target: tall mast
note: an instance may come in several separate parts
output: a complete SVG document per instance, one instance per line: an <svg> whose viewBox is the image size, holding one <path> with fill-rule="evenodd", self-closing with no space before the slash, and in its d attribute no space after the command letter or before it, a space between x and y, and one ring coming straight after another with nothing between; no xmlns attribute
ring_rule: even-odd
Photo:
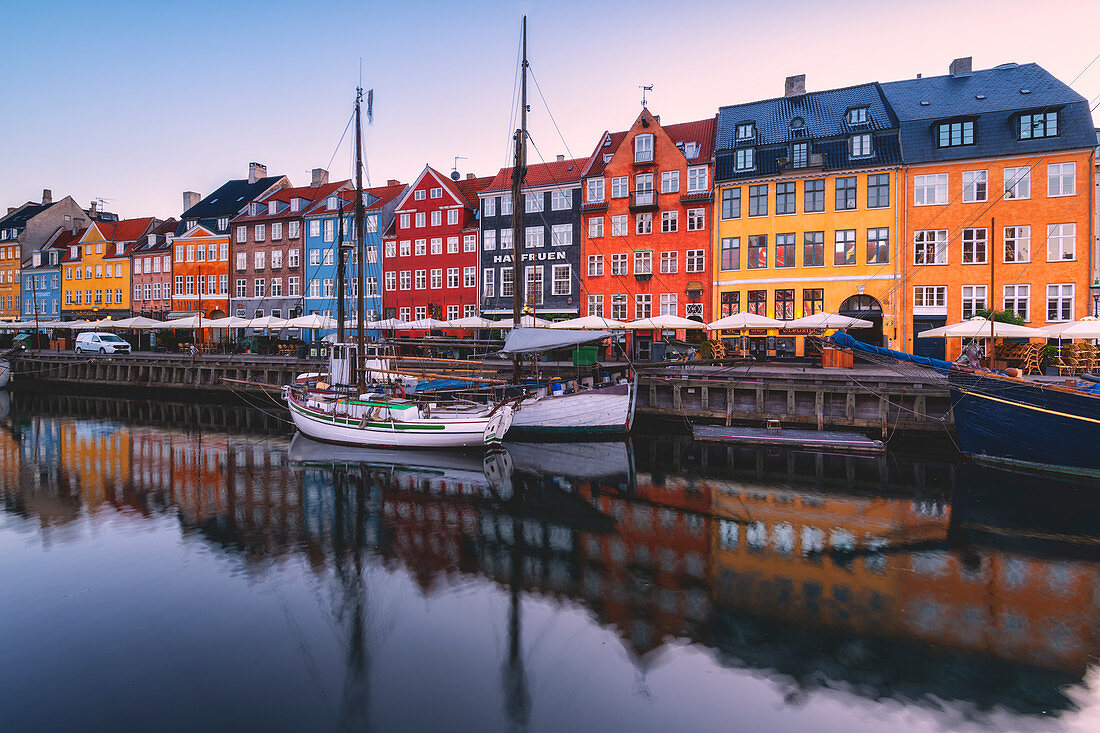
<svg viewBox="0 0 1100 733"><path fill-rule="evenodd" d="M344 240L344 216L343 211L344 203L337 190L337 226L338 234L336 255L337 259L337 281L336 285L337 305L337 336L336 343L341 344L345 343L345 320L346 316L345 299L345 289L346 267Z"/></svg>
<svg viewBox="0 0 1100 733"><path fill-rule="evenodd" d="M520 257L522 239L524 230L523 219L525 207L522 198L522 190L526 172L527 102L526 16L524 16L522 26L522 67L520 128L515 132L515 157L513 169L511 190L512 202L513 306L513 328L519 327L521 318L521 284L525 287L525 278ZM513 358L514 381L519 382L519 356Z"/></svg>
<svg viewBox="0 0 1100 733"><path fill-rule="evenodd" d="M365 382L361 370L357 367L365 352L364 325L365 298L364 287L366 280L365 274L364 227L363 185L362 176L362 148L360 106L362 98L362 88L358 86L355 109L355 164L356 192L354 216L358 272L357 305L357 357L354 367L354 375L361 391L365 390Z"/></svg>

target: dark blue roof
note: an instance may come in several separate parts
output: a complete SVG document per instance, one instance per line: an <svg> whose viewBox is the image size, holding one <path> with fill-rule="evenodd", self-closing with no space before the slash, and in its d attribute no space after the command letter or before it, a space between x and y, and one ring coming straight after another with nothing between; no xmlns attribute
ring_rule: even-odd
<svg viewBox="0 0 1100 733"><path fill-rule="evenodd" d="M258 179L255 183L249 183L248 179L230 180L218 189L201 200L182 214L180 223L176 233L181 235L186 229L185 220L196 220L207 226L223 217L233 218L252 200L280 180L283 176L270 176Z"/></svg>
<svg viewBox="0 0 1100 733"><path fill-rule="evenodd" d="M913 163L925 161L989 157L1095 146L1096 138L1087 100L1037 64L1030 63L1025 65L1008 64L963 75L920 78L881 84L882 90L901 123L901 140L906 162ZM1017 140L1017 113L1033 110L1059 111L1059 133L1058 137ZM935 124L940 121L960 117L975 118L975 144L941 149L936 145Z"/></svg>
<svg viewBox="0 0 1100 733"><path fill-rule="evenodd" d="M883 96L877 82L845 88L812 92L794 96L723 107L719 109L716 146L719 150L732 148L736 145L769 145L788 142L797 139L809 139L845 136L860 130L883 130L897 128L897 120ZM848 124L845 114L850 108L869 107L869 124L853 126ZM752 121L757 127L755 140L738 142L734 139L737 124ZM804 122L804 132L797 136L792 134L791 121L800 116Z"/></svg>
<svg viewBox="0 0 1100 733"><path fill-rule="evenodd" d="M35 216L49 208L53 204L35 204L31 203L7 215L0 219L0 229L12 228L21 229L25 228L28 221Z"/></svg>

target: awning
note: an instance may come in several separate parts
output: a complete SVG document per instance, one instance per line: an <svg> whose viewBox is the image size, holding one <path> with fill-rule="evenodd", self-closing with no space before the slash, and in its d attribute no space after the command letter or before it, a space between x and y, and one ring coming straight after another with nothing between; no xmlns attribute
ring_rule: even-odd
<svg viewBox="0 0 1100 733"><path fill-rule="evenodd" d="M610 331L578 331L561 329L531 328L520 327L512 329L501 352L507 354L522 354L537 353L556 349L569 348L601 340L611 336Z"/></svg>

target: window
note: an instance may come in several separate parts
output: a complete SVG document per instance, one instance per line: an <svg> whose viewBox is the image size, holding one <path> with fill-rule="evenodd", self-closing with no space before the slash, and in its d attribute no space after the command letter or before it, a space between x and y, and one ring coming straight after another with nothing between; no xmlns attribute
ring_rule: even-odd
<svg viewBox="0 0 1100 733"><path fill-rule="evenodd" d="M720 295L720 312L722 317L736 314L740 312L740 292L722 292Z"/></svg>
<svg viewBox="0 0 1100 733"><path fill-rule="evenodd" d="M246 242L247 238L247 226L238 226L236 229L236 243L242 243Z"/></svg>
<svg viewBox="0 0 1100 733"><path fill-rule="evenodd" d="M511 215L513 211L513 203L511 195L502 195L500 199L500 215Z"/></svg>
<svg viewBox="0 0 1100 733"><path fill-rule="evenodd" d="M334 250L330 249L325 249L323 252L323 264L327 266L332 266L334 263Z"/></svg>
<svg viewBox="0 0 1100 733"><path fill-rule="evenodd" d="M986 310L987 306L987 301L986 296L987 286L983 285L964 285L962 288L962 319L967 320L976 316L978 312Z"/></svg>
<svg viewBox="0 0 1100 733"><path fill-rule="evenodd" d="M809 288L803 290L803 315L806 316L824 312L824 302L823 289L819 288Z"/></svg>
<svg viewBox="0 0 1100 733"><path fill-rule="evenodd" d="M500 297L512 297L514 293L514 272L513 268L501 268L500 273ZM490 274L487 282L492 283L492 277ZM485 272L491 272L489 269Z"/></svg>
<svg viewBox="0 0 1100 733"><path fill-rule="evenodd" d="M384 273L384 286L386 291L392 291L396 290L396 271L388 271Z"/></svg>
<svg viewBox="0 0 1100 733"><path fill-rule="evenodd" d="M1004 255L1003 262L1008 263L1025 263L1030 261L1030 226L1005 227L1003 239L1004 245Z"/></svg>
<svg viewBox="0 0 1100 733"><path fill-rule="evenodd" d="M768 214L768 184L762 184L760 185L754 185L749 187L749 200L748 213L749 217L764 216Z"/></svg>
<svg viewBox="0 0 1100 733"><path fill-rule="evenodd" d="M625 253L613 253L611 256L611 275L619 275L619 276L628 274L627 270L628 264L628 255Z"/></svg>
<svg viewBox="0 0 1100 733"><path fill-rule="evenodd" d="M678 211L661 211L661 233L667 233L676 232L678 229Z"/></svg>
<svg viewBox="0 0 1100 733"><path fill-rule="evenodd" d="M573 224L556 224L551 227L551 246L567 246L572 245Z"/></svg>
<svg viewBox="0 0 1100 733"><path fill-rule="evenodd" d="M1007 311L1026 322L1030 320L1030 285L1003 285L1003 310Z"/></svg>
<svg viewBox="0 0 1100 733"><path fill-rule="evenodd" d="M807 167L809 160L809 144L806 142L796 142L791 145L791 166L795 168L802 168Z"/></svg>
<svg viewBox="0 0 1100 733"><path fill-rule="evenodd" d="M985 169L976 171L963 171L962 176L963 187L962 196L962 202L983 202L987 201L988 195L988 173Z"/></svg>
<svg viewBox="0 0 1100 733"><path fill-rule="evenodd" d="M1075 194L1075 162L1048 164L1048 197L1070 196Z"/></svg>
<svg viewBox="0 0 1100 733"><path fill-rule="evenodd" d="M513 233L511 229L503 229L499 231L499 249L510 251L513 249Z"/></svg>
<svg viewBox="0 0 1100 733"><path fill-rule="evenodd" d="M766 316L767 290L749 290L747 298L747 311L751 313L762 316Z"/></svg>
<svg viewBox="0 0 1100 733"><path fill-rule="evenodd" d="M889 174L875 174L867 176L867 208L884 208L890 206L890 179Z"/></svg>
<svg viewBox="0 0 1100 733"><path fill-rule="evenodd" d="M399 272L400 282L400 290L411 290L412 273L408 270L405 270Z"/></svg>
<svg viewBox="0 0 1100 733"><path fill-rule="evenodd" d="M636 163L648 162L652 162L654 158L654 135L651 133L643 133L635 136L634 141L634 159Z"/></svg>
<svg viewBox="0 0 1100 733"><path fill-rule="evenodd" d="M604 317L604 296L599 294L590 294L587 298L587 316Z"/></svg>
<svg viewBox="0 0 1100 733"><path fill-rule="evenodd" d="M856 108L849 109L846 114L846 120L849 125L867 124L869 109L868 107L854 107Z"/></svg>
<svg viewBox="0 0 1100 733"><path fill-rule="evenodd" d="M917 286L913 288L914 294L914 310L924 313L946 314L946 286Z"/></svg>
<svg viewBox="0 0 1100 733"><path fill-rule="evenodd" d="M889 228L869 228L867 231L867 264L886 264L890 261L889 248Z"/></svg>
<svg viewBox="0 0 1100 733"><path fill-rule="evenodd" d="M776 184L776 214L792 214L796 213L796 182L784 182Z"/></svg>
<svg viewBox="0 0 1100 733"><path fill-rule="evenodd" d="M457 225L459 222L459 209L448 209L447 214L447 225Z"/></svg>
<svg viewBox="0 0 1100 733"><path fill-rule="evenodd" d="M190 244L186 246L186 262L195 262L194 255L194 245Z"/></svg>
<svg viewBox="0 0 1100 733"><path fill-rule="evenodd" d="M679 170L665 171L661 173L661 193L663 194L679 192Z"/></svg>
<svg viewBox="0 0 1100 733"><path fill-rule="evenodd" d="M1005 199L1030 199L1030 177L1031 169L1029 165L1024 167L1005 168L1004 173Z"/></svg>
<svg viewBox="0 0 1100 733"><path fill-rule="evenodd" d="M755 138L756 134L754 122L744 122L736 125L736 140L747 140Z"/></svg>
<svg viewBox="0 0 1100 733"><path fill-rule="evenodd" d="M659 311L660 315L670 315L674 316L678 315L678 297L677 293L661 293L659 297Z"/></svg>
<svg viewBox="0 0 1100 733"><path fill-rule="evenodd" d="M443 250L443 238L432 238L430 243L432 255L438 255L442 254Z"/></svg>
<svg viewBox="0 0 1100 733"><path fill-rule="evenodd" d="M246 279L236 279L236 288L235 292L237 298L242 298L246 297L247 290ZM177 276L177 292L179 289L181 278Z"/></svg>
<svg viewBox="0 0 1100 733"><path fill-rule="evenodd" d="M414 309L415 319L420 320L426 318L427 314L427 306L415 306Z"/></svg>
<svg viewBox="0 0 1100 733"><path fill-rule="evenodd" d="M300 236L300 221L290 221L287 228L288 232L288 239L298 239Z"/></svg>
<svg viewBox="0 0 1100 733"><path fill-rule="evenodd" d="M822 212L825 210L825 180L809 180L804 183L804 210L807 213Z"/></svg>
<svg viewBox="0 0 1100 733"><path fill-rule="evenodd" d="M688 168L687 192L701 192L708 190L708 183L709 179L707 166L693 166Z"/></svg>
<svg viewBox="0 0 1100 733"><path fill-rule="evenodd" d="M660 272L664 274L678 273L678 253L674 251L666 251L660 253Z"/></svg>
<svg viewBox="0 0 1100 733"><path fill-rule="evenodd" d="M483 297L487 298L491 298L495 297L495 270L492 268L483 268Z"/></svg>
<svg viewBox="0 0 1100 733"><path fill-rule="evenodd" d="M544 295L543 266L527 266L525 269L525 302L529 305L543 305Z"/></svg>
<svg viewBox="0 0 1100 733"><path fill-rule="evenodd" d="M541 193L529 193L525 194L525 212L532 213L542 212L544 209L544 194L540 192Z"/></svg>
<svg viewBox="0 0 1100 733"><path fill-rule="evenodd" d="M554 264L552 270L552 294L556 296L565 296L571 294L571 266L568 264Z"/></svg>
<svg viewBox="0 0 1100 733"><path fill-rule="evenodd" d="M314 298L319 298L321 293L320 286L320 281L314 278L309 280L309 297Z"/></svg>
<svg viewBox="0 0 1100 733"><path fill-rule="evenodd" d="M735 271L740 269L740 237L727 237L721 239L721 248L720 269L723 271Z"/></svg>
<svg viewBox="0 0 1100 733"><path fill-rule="evenodd" d="M491 197L482 200L482 213L483 217L496 216L496 197Z"/></svg>
<svg viewBox="0 0 1100 733"><path fill-rule="evenodd" d="M974 144L974 120L939 123L937 133L937 141L938 147L954 147Z"/></svg>
<svg viewBox="0 0 1100 733"><path fill-rule="evenodd" d="M476 267L470 266L463 267L463 287L471 288L476 287Z"/></svg>
<svg viewBox="0 0 1100 733"><path fill-rule="evenodd" d="M922 230L914 233L914 264L918 265L941 264L948 264L948 230Z"/></svg>
<svg viewBox="0 0 1100 733"><path fill-rule="evenodd" d="M626 294L613 294L611 297L611 318L615 320L624 321L628 320L627 303L627 298Z"/></svg>
<svg viewBox="0 0 1100 733"><path fill-rule="evenodd" d="M407 306L405 307L400 307L398 310L400 320L407 321L411 320L412 308Z"/></svg>
<svg viewBox="0 0 1100 733"><path fill-rule="evenodd" d="M399 215L399 222L400 228L405 229L409 228L411 224L410 214L404 213ZM316 236L316 232L314 230L314 224L317 222L310 221L310 236Z"/></svg>
<svg viewBox="0 0 1100 733"><path fill-rule="evenodd" d="M299 267L299 250L295 248L288 250L288 267L293 269Z"/></svg>
<svg viewBox="0 0 1100 733"><path fill-rule="evenodd" d="M652 273L652 250L636 250L634 253L634 275L648 275Z"/></svg>
<svg viewBox="0 0 1100 733"><path fill-rule="evenodd" d="M834 265L840 266L856 264L856 230L837 230L835 233L834 256Z"/></svg>
<svg viewBox="0 0 1100 733"><path fill-rule="evenodd" d="M442 187L435 187L430 190L430 198L435 199L440 199L442 196Z"/></svg>
<svg viewBox="0 0 1100 733"><path fill-rule="evenodd" d="M604 201L605 188L604 187L604 179L600 178L588 179L586 183L587 193L587 201L593 203Z"/></svg>
<svg viewBox="0 0 1100 733"><path fill-rule="evenodd" d="M721 198L721 216L723 220L741 218L741 189L737 187L722 189Z"/></svg>
<svg viewBox="0 0 1100 733"><path fill-rule="evenodd" d="M639 235L646 235L652 233L652 213L640 213L636 215L636 233Z"/></svg>
<svg viewBox="0 0 1100 733"><path fill-rule="evenodd" d="M635 294L635 319L652 318L652 294Z"/></svg>
<svg viewBox="0 0 1100 733"><path fill-rule="evenodd" d="M748 237L747 248L747 269L762 269L767 268L767 235L752 235Z"/></svg>
<svg viewBox="0 0 1100 733"><path fill-rule="evenodd" d="M603 255L588 255L588 266L587 273L589 277L593 277L602 276L604 273L604 259Z"/></svg>
<svg viewBox="0 0 1100 733"><path fill-rule="evenodd" d="M414 219L416 228L422 228L426 226L426 217L424 212L416 212Z"/></svg>
<svg viewBox="0 0 1100 733"><path fill-rule="evenodd" d="M265 265L265 251L255 251L254 254L254 269L259 270L264 269Z"/></svg>
<svg viewBox="0 0 1100 733"><path fill-rule="evenodd" d="M430 212L430 218L431 226L436 227L441 225L442 219L442 212L439 210L434 210Z"/></svg>
<svg viewBox="0 0 1100 733"><path fill-rule="evenodd" d="M572 207L572 190L553 190L551 194L551 209L555 211L570 210Z"/></svg>
<svg viewBox="0 0 1100 733"><path fill-rule="evenodd" d="M868 157L872 155L872 135L869 133L863 133L850 136L849 149L850 157L856 158L861 157Z"/></svg>
<svg viewBox="0 0 1100 733"><path fill-rule="evenodd" d="M612 198L623 198L629 196L629 178L624 176L625 177L616 177L612 178Z"/></svg>
<svg viewBox="0 0 1100 733"><path fill-rule="evenodd" d="M603 237L604 223L603 217L590 217L588 221L588 236L591 238L596 238Z"/></svg>
<svg viewBox="0 0 1100 733"><path fill-rule="evenodd" d="M424 200L426 197L426 192L423 190L415 190L414 193L414 200Z"/></svg>
<svg viewBox="0 0 1100 733"><path fill-rule="evenodd" d="M422 256L427 254L427 239L416 239L414 245L414 251L416 256Z"/></svg>
<svg viewBox="0 0 1100 733"><path fill-rule="evenodd" d="M735 150L735 170L740 171L747 171L754 168L754 148L739 148Z"/></svg>
<svg viewBox="0 0 1100 733"><path fill-rule="evenodd" d="M399 255L403 257L411 256L412 251L411 246L411 241L406 240L399 243Z"/></svg>
<svg viewBox="0 0 1100 733"><path fill-rule="evenodd" d="M540 225L526 227L525 232L525 247L530 248L538 248L544 246L544 227Z"/></svg>
<svg viewBox="0 0 1100 733"><path fill-rule="evenodd" d="M460 285L460 269L456 267L452 268L447 268L447 288L458 288Z"/></svg>
<svg viewBox="0 0 1100 733"><path fill-rule="evenodd" d="M276 222L271 224L271 241L281 240L283 236L282 229L282 222Z"/></svg>
<svg viewBox="0 0 1100 733"><path fill-rule="evenodd" d="M1058 132L1058 112L1040 112L1020 115L1019 119L1018 134L1019 140L1057 136Z"/></svg>
<svg viewBox="0 0 1100 733"><path fill-rule="evenodd" d="M939 205L948 203L948 173L921 175L914 176L914 204L919 206L924 205Z"/></svg>
<svg viewBox="0 0 1100 733"><path fill-rule="evenodd" d="M496 244L497 232L494 230L486 230L483 234L483 249L486 251L492 251L496 249Z"/></svg>
<svg viewBox="0 0 1100 733"><path fill-rule="evenodd" d="M1075 259L1076 229L1076 223L1048 224L1047 243L1047 261L1051 262Z"/></svg>
<svg viewBox="0 0 1100 733"><path fill-rule="evenodd" d="M687 231L700 231L705 229L705 208L687 209Z"/></svg>
<svg viewBox="0 0 1100 733"><path fill-rule="evenodd" d="M415 270L415 289L425 289L427 282L427 270ZM402 273L402 279L404 280L405 273ZM402 289L408 289L403 286Z"/></svg>
<svg viewBox="0 0 1100 733"><path fill-rule="evenodd" d="M775 257L775 268L787 268L795 266L795 233L776 234Z"/></svg>
<svg viewBox="0 0 1100 733"><path fill-rule="evenodd" d="M970 228L962 230L962 264L985 264L987 260L987 230L983 228Z"/></svg>
<svg viewBox="0 0 1100 733"><path fill-rule="evenodd" d="M854 210L857 206L857 179L854 177L841 177L836 179L835 184L835 211L850 210Z"/></svg>
<svg viewBox="0 0 1100 733"><path fill-rule="evenodd" d="M795 291L792 289L777 289L775 292L775 318L782 320L793 320L795 317Z"/></svg>
<svg viewBox="0 0 1100 733"><path fill-rule="evenodd" d="M463 251L468 253L477 251L476 242L477 238L476 234L468 234L463 236Z"/></svg>
<svg viewBox="0 0 1100 733"><path fill-rule="evenodd" d="M271 297L282 297L282 282L281 278L272 278L270 285L270 293Z"/></svg>

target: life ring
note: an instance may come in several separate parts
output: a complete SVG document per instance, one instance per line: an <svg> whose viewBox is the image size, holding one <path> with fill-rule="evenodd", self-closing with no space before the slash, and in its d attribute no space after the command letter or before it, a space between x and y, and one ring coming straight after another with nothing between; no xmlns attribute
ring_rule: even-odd
<svg viewBox="0 0 1100 733"><path fill-rule="evenodd" d="M394 397L399 397L402 399L406 399L406 392L403 386L397 382L392 385L392 393Z"/></svg>

